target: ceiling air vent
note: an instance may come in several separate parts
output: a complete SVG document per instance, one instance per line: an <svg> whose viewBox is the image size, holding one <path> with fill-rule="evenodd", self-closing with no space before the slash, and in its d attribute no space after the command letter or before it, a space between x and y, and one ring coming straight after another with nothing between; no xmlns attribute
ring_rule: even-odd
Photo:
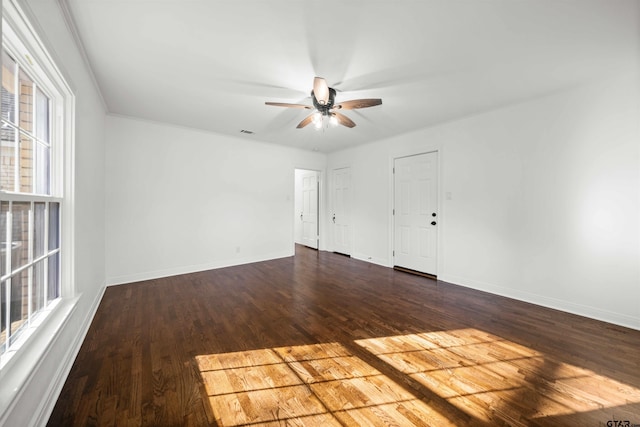
<svg viewBox="0 0 640 427"><path fill-rule="evenodd" d="M254 132L249 130L242 129L240 132L246 134L254 134Z"/></svg>

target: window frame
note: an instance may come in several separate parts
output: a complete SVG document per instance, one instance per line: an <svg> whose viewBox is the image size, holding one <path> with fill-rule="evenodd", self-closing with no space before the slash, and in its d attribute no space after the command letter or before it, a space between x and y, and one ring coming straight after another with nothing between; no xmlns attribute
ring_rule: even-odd
<svg viewBox="0 0 640 427"><path fill-rule="evenodd" d="M46 208L51 203L58 203L59 239L59 247L55 252L59 257L59 284L60 296L49 304L35 316L14 343L10 343L6 351L0 355L0 376L17 381L25 380L11 375L11 371L24 371L18 367L38 359L44 351L53 338L50 330L57 330L71 313L78 297L75 287L74 274L74 251L73 188L75 109L75 97L70 86L16 0L5 0L2 5L2 47L14 59L50 100L49 117L50 134L49 195L30 193L20 193L0 190L0 201L9 203L30 202L32 208L37 203L45 203ZM44 252L51 256L52 252L46 247ZM29 265L34 265L35 261L32 256ZM2 393L0 393L0 410L2 406ZM22 357L13 357L19 353Z"/></svg>
<svg viewBox="0 0 640 427"><path fill-rule="evenodd" d="M26 67L32 59L26 54L24 59L19 59L18 47L14 40L10 39L2 43L2 52L7 54L17 67L14 71L14 79L16 84L14 88L15 96L18 100L16 106L22 105L20 87L21 75L26 75L31 81L33 90L31 108L31 114L36 120L32 121L32 129L23 129L20 109L14 109L14 119L15 123L10 120L6 120L8 128L13 130L16 134L15 141L16 146L14 178L14 190L0 190L10 194L14 193L19 194L58 196L55 192L58 188L52 186L52 179L57 178L51 168L54 157L53 151L51 150L52 138L57 136L52 133L53 105L51 91L41 84L39 78L32 78L31 73ZM37 152L38 147L43 146L49 149L48 159L50 160L48 166L48 193L37 192L38 180L33 175L30 191L15 190L20 186L20 144L23 139L32 141L33 160L34 164L33 170L37 172L39 158ZM38 135L39 122L38 117L38 96L40 92L48 99L47 115L46 119L48 126L48 142Z"/></svg>

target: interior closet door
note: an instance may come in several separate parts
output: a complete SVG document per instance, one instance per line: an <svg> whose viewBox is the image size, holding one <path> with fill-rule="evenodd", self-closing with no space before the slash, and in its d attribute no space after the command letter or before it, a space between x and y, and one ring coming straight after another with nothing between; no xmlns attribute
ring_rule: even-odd
<svg viewBox="0 0 640 427"><path fill-rule="evenodd" d="M332 202L333 212L331 213L330 224L332 229L333 241L333 248L335 252L350 255L350 181L351 179L350 168L333 169L332 180Z"/></svg>
<svg viewBox="0 0 640 427"><path fill-rule="evenodd" d="M315 171L307 171L302 176L302 210L300 216L302 223L302 244L317 249L318 247L318 206L318 173Z"/></svg>
<svg viewBox="0 0 640 427"><path fill-rule="evenodd" d="M394 265L421 272L436 275L437 271L438 208L437 175L437 152L394 159Z"/></svg>

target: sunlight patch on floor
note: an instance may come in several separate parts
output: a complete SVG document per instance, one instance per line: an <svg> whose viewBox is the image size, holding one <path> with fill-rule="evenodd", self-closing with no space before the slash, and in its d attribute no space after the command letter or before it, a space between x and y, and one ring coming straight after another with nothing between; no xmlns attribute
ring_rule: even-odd
<svg viewBox="0 0 640 427"><path fill-rule="evenodd" d="M220 426L261 425L280 425L283 420L288 425L320 426L345 425L413 425L425 423L432 425L453 425L450 421L396 383L337 343L286 347L197 356L196 359L216 421Z"/></svg>
<svg viewBox="0 0 640 427"><path fill-rule="evenodd" d="M358 340L358 344L400 372L407 375L464 412L471 414L488 423L495 422L499 419L518 424L527 419L564 416L570 414L599 411L603 409L640 403L640 390L589 370L556 360L532 349L476 329L453 330Z"/></svg>

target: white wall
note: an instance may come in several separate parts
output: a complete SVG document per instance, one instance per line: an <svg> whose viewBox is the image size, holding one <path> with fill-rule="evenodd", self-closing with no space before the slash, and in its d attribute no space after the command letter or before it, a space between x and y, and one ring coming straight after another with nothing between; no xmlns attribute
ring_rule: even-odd
<svg viewBox="0 0 640 427"><path fill-rule="evenodd" d="M439 258L440 279L591 316L640 329L640 210L638 73L620 75L586 86L429 129L328 156L191 130L117 117L107 117L90 76L56 2L46 0L22 0L39 33L77 96L74 215L75 219L75 254L74 267L77 304L33 369L19 373L25 380L15 389L9 405L0 411L0 425L37 425L46 422L102 294L105 282L119 283L293 254L293 199L295 167L321 170L326 177L333 168L351 165L353 256L391 266L392 157L439 149L442 194L451 192L452 200L441 200Z"/></svg>
<svg viewBox="0 0 640 427"><path fill-rule="evenodd" d="M438 275L440 279L640 329L640 217L639 140L638 118L640 114L637 69L604 78L600 81L476 116L388 140L334 153L328 156L327 170L346 165L351 166L353 193L352 219L354 256L392 266L392 158L439 149L441 182ZM445 193L450 193L452 200L445 200Z"/></svg>
<svg viewBox="0 0 640 427"><path fill-rule="evenodd" d="M75 287L77 300L66 322L51 336L34 335L29 349L47 346L43 356L34 361L35 365L27 371L16 373L23 377L24 382L11 391L13 395L9 406L0 410L0 425L15 426L42 425L46 422L73 362L104 289L105 281L105 209L104 190L105 178L104 155L104 108L88 71L66 25L57 2L38 0L25 0L20 2L46 47L63 73L76 96L75 161L73 212L75 220L75 254L74 265ZM1 385L3 396L10 384L2 380Z"/></svg>
<svg viewBox="0 0 640 427"><path fill-rule="evenodd" d="M294 255L294 171L296 167L323 170L326 162L326 155L251 141L251 137L235 138L200 131L114 116L107 118L107 280L110 285L268 259Z"/></svg>

